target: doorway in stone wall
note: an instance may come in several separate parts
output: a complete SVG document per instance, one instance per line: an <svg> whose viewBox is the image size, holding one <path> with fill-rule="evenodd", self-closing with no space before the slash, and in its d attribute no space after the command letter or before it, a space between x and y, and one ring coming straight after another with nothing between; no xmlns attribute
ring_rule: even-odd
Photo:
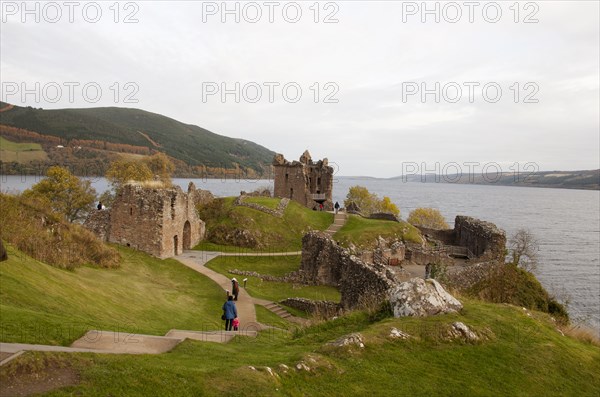
<svg viewBox="0 0 600 397"><path fill-rule="evenodd" d="M176 234L173 238L174 248L174 255L177 256L178 254L178 237Z"/></svg>
<svg viewBox="0 0 600 397"><path fill-rule="evenodd" d="M186 221L184 225L183 232L183 250L189 250L192 248L191 245L191 226L189 221Z"/></svg>

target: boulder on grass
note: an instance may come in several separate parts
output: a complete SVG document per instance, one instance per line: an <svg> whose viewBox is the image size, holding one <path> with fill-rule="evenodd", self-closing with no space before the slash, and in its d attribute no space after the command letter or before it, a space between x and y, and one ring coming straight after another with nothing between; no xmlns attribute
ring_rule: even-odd
<svg viewBox="0 0 600 397"><path fill-rule="evenodd" d="M440 314L457 312L463 308L462 304L445 290L436 280L432 279L425 280L418 278L414 278L410 280L402 283L391 289L390 294L390 302L395 317L403 317L407 316L422 317Z"/></svg>

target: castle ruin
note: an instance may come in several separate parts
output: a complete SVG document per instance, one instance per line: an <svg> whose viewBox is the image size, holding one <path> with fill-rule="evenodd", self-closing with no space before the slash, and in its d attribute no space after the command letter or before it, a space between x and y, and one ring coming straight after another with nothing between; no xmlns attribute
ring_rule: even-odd
<svg viewBox="0 0 600 397"><path fill-rule="evenodd" d="M204 197L206 192L197 190L191 182L186 193L178 186L167 188L144 187L140 185L128 184L119 189L110 209L94 211L85 222L84 226L91 230L103 240L134 248L145 252L162 259L175 256L193 247L203 239L205 232L205 224L198 216L195 205L200 197Z"/></svg>
<svg viewBox="0 0 600 397"><path fill-rule="evenodd" d="M294 200L307 207L313 209L318 209L321 203L325 210L332 210L333 168L329 166L326 158L313 163L309 152L305 151L298 161L288 162L282 154L276 154L272 163L274 171L274 197L287 198Z"/></svg>
<svg viewBox="0 0 600 397"><path fill-rule="evenodd" d="M495 224L467 216L456 215L454 229L445 229L439 230L416 226L430 241L436 241L449 248L454 250L459 247L464 249L464 255L471 259L475 259L479 261L494 261L503 262L506 254L506 235L504 231L498 228Z"/></svg>

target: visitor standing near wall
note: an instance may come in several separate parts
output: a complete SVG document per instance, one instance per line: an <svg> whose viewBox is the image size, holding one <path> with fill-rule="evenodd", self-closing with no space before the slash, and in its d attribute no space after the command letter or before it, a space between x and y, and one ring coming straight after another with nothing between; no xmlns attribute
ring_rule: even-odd
<svg viewBox="0 0 600 397"><path fill-rule="evenodd" d="M239 284L236 278L235 277L231 279L232 287L232 293L235 301L239 300L238 299L239 291Z"/></svg>
<svg viewBox="0 0 600 397"><path fill-rule="evenodd" d="M233 321L237 316L237 309L235 304L233 301L233 296L229 296L227 301L223 305L222 310L224 311L225 327L225 331L231 331L233 326Z"/></svg>

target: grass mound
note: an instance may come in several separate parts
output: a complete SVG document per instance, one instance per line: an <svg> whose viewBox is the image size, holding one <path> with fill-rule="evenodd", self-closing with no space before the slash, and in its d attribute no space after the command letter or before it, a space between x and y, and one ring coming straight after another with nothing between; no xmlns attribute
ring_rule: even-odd
<svg viewBox="0 0 600 397"><path fill-rule="evenodd" d="M207 240L196 247L195 249L228 251L233 247L241 247L256 250L282 251L287 252L300 250L302 236L310 230L325 230L333 221L333 213L312 211L291 200L284 213L284 216L280 218L252 208L234 205L235 197L217 199L207 205L199 208L200 217L206 222L207 230ZM276 207L280 200L279 198L246 198L261 205L271 208Z"/></svg>
<svg viewBox="0 0 600 397"><path fill-rule="evenodd" d="M93 265L105 268L111 268L118 267L120 260L118 252L98 239L94 234L79 225L66 222L61 215L52 212L34 201L15 196L0 193L0 217L2 224L2 239L12 244L22 251L36 259L54 266L71 270L82 265Z"/></svg>
<svg viewBox="0 0 600 397"><path fill-rule="evenodd" d="M551 297L535 276L535 275L516 266L508 264L499 264L501 265L491 266L484 278L466 290L467 293L493 303L508 303L519 306L552 314L563 322L569 322L569 317L566 308L555 299Z"/></svg>
<svg viewBox="0 0 600 397"><path fill-rule="evenodd" d="M1 318L0 341L7 342L68 345L91 329L112 331L163 335L171 328L199 330L220 328L220 318L223 295L222 290L210 280L174 260L160 260L143 253L125 248L118 249L123 259L121 268L112 270L84 267L69 272L44 264L9 246L9 259L0 264L0 308Z"/></svg>
<svg viewBox="0 0 600 397"><path fill-rule="evenodd" d="M332 237L337 241L344 246L354 245L363 248L374 248L378 236L385 238L396 238L404 241L418 243L422 241L421 234L418 229L404 221L395 222L384 220L368 219L355 215L349 215L346 224Z"/></svg>

